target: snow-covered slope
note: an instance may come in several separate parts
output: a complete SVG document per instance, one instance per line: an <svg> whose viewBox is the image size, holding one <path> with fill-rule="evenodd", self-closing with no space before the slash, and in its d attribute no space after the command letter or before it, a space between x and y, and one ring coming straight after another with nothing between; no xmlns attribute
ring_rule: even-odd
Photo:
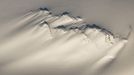
<svg viewBox="0 0 134 75"><path fill-rule="evenodd" d="M92 25L86 23L82 18L78 17L74 17L70 15L66 12L60 15L55 15L53 14L45 8L46 9L42 8L41 9L32 11L20 17L13 21L8 23L9 24L14 25L6 32L2 35L0 43L0 74L3 75L31 75L29 74L36 75L90 75L88 74L94 75L98 75L98 73L115 59L119 52L120 52L127 42L127 38L121 37L122 36L117 36L111 32L104 28L98 26L94 24Z"/></svg>

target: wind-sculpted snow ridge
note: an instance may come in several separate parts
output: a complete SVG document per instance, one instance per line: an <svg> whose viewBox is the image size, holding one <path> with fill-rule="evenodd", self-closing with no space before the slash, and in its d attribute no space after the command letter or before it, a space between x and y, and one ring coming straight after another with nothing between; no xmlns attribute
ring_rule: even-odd
<svg viewBox="0 0 134 75"><path fill-rule="evenodd" d="M3 38L3 39L0 43L0 75L54 75L100 75L99 72L103 71L117 56L119 52L120 52L127 42L127 37L126 39L120 36L120 37L115 36L112 32L95 24L90 25L90 24L85 23L83 19L79 17L75 17L71 16L68 12L64 12L63 14L59 15L54 15L46 8L40 8L39 10L35 10L8 24L12 25L12 26L3 37L9 37L7 38Z"/></svg>
<svg viewBox="0 0 134 75"><path fill-rule="evenodd" d="M86 24L83 20L82 18L78 17L74 17L70 16L68 12L64 12L64 13L58 16L51 16L51 18L47 20L44 20L42 24L41 24L42 26L44 22L49 28L50 29L50 33L53 29L59 30L58 29L66 31L70 31L72 30L76 32L77 32L77 31L82 33L86 35L84 36L89 36L87 35L91 32L97 32L98 30L98 33L103 33L105 37L105 40L110 41L108 42L112 43L122 38L118 37L116 37L111 31L107 30L104 28L100 27L95 24L89 25L91 24ZM40 11L43 11L41 12L46 11L50 11L46 8L40 8Z"/></svg>

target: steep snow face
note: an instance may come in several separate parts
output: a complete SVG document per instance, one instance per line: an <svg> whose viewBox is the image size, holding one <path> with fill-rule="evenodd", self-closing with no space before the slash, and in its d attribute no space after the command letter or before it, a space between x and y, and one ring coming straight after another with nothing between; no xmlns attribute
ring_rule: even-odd
<svg viewBox="0 0 134 75"><path fill-rule="evenodd" d="M123 39L122 37L117 37L109 31L94 24L93 25L87 24L79 17L73 17L66 13L64 13L61 15L56 16L51 14L47 9L42 9L35 11L33 11L24 16L23 16L11 23L10 24L14 26L7 32L8 33L3 35L2 41L0 41L0 67L1 65L0 71L1 75L30 75L28 74L37 75L69 75L90 75L88 74L96 75L107 65L114 60L119 52L120 52L127 42L127 39Z"/></svg>

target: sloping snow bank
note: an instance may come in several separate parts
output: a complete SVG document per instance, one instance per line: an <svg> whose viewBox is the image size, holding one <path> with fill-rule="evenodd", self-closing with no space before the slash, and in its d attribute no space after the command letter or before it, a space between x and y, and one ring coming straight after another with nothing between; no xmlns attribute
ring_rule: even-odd
<svg viewBox="0 0 134 75"><path fill-rule="evenodd" d="M79 17L73 17L66 12L61 15L54 15L49 11L45 8L46 9L42 8L41 9L34 11L32 11L24 16L23 16L11 23L7 23L13 25L13 26L10 31L9 29L7 32L8 33L3 35L2 41L0 41L0 67L1 65L0 71L1 75L31 75L29 74L36 75L87 75L99 75L98 73L106 66L115 59L118 53L120 52L127 42L127 39L124 38L119 36L116 36L111 32L94 24L93 25L87 24Z"/></svg>

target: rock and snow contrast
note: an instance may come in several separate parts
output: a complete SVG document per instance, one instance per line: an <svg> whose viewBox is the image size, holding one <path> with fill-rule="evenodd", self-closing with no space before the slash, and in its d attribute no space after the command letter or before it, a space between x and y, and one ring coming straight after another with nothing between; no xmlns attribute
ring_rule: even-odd
<svg viewBox="0 0 134 75"><path fill-rule="evenodd" d="M1 37L0 46L0 75L99 75L98 73L102 70L114 60L118 54L120 52L127 42L127 38L124 38L120 36L117 36L110 31L106 29L95 24L87 24L82 18L78 17L74 17L67 12L62 13L64 14L59 15L55 15L45 8L40 8L39 10L33 11L30 12L25 15L24 15L9 23L8 24L14 25L9 29L7 34L3 34L3 37Z"/></svg>

